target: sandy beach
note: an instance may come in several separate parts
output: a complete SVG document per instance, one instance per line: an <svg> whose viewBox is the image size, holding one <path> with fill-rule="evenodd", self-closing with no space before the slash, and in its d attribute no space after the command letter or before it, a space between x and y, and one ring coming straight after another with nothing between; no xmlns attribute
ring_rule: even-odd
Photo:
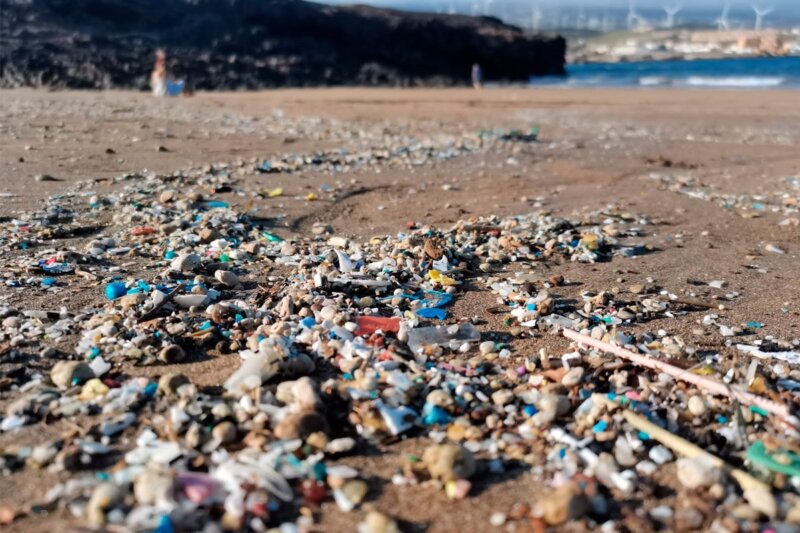
<svg viewBox="0 0 800 533"><path fill-rule="evenodd" d="M70 206L120 190L111 178L130 173L169 173L223 162L234 169L287 156L342 150L355 154L381 143L446 145L487 132L539 129L537 142L495 143L488 149L414 161L389 158L339 171L311 168L289 173L234 172L237 186L214 197L273 221L269 231L287 240L311 236L314 225L330 225L333 234L356 240L407 231L410 226L443 228L488 215L503 217L541 211L573 220L587 220L602 212L644 221L642 235L632 240L652 253L591 264L565 261L535 266L534 272L545 277L560 275L569 282L555 291L559 300L581 302L582 293L607 291L626 296L635 284L714 304L711 309L695 309L630 324L635 333L664 331L701 351L718 352L722 361L740 361L735 345L769 337L789 343L798 338L800 224L800 97L793 91L489 89L338 89L198 94L187 98L155 99L144 93L13 90L0 92L0 241L6 278L15 278L25 251L7 244L13 220L40 208L48 197L81 191ZM422 435L374 446L335 461L359 469L371 489L365 505L393 515L408 532L492 531L488 518L495 512L510 513L516 504L533 505L549 490L538 473L517 462L501 472L483 471L466 499L449 500L443 490L428 485L400 486L391 482L406 455L420 455L430 441ZM0 484L0 505L27 512L5 531L79 530L82 525L63 508L41 513L30 510L56 482L69 478L64 472L25 469L8 474ZM628 497L617 494L611 517L627 530L651 530L650 510L659 505L700 510L702 530L725 515L679 486L671 463L656 474L657 485L643 488L648 494ZM501 335L513 352L509 367L544 348L558 354L568 352L569 340L549 334L511 335L504 315L486 311L503 303L483 286L455 298L450 319L480 316L480 331ZM54 291L39 287L0 286L0 306L57 311L61 306L74 313L106 306L101 281L77 278ZM199 386L217 387L241 364L236 354L210 354L181 364L141 366L120 363L120 373L156 378L166 372L182 372ZM42 444L95 421L88 419L43 421L0 435L0 451ZM365 509L346 514L330 501L317 510L315 531L354 531ZM95 233L52 239L48 248L80 250L113 225L99 214ZM763 324L732 339L702 320L712 312L728 325ZM21 394L13 382L0 388L0 406L5 408ZM54 363L33 353L23 363L46 375ZM0 361L4 376L20 366L20 359ZM141 263L128 267L125 275L151 275ZM282 196L267 199L252 192L282 188ZM59 352L70 353L78 338L57 343ZM540 531L535 523L520 522L517 531ZM121 450L134 445L135 432L119 443ZM790 393L775 393L775 399L797 404ZM699 421L687 427L686 437L703 429ZM677 518L663 528L686 531ZM575 522L566 529L588 529L587 522ZM252 277L270 274L253 267ZM701 354L684 366L703 363ZM722 279L722 289L708 283Z"/></svg>

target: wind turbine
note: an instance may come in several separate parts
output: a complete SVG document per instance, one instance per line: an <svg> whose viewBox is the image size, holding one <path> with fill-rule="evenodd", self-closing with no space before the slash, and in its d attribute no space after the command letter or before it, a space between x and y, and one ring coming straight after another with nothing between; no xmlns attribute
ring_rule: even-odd
<svg viewBox="0 0 800 533"><path fill-rule="evenodd" d="M629 0L629 11L627 17L627 21L628 29L631 30L637 29L642 26L645 21L641 16L636 13L636 10L634 0Z"/></svg>
<svg viewBox="0 0 800 533"><path fill-rule="evenodd" d="M583 7L581 6L578 11L577 17L576 20L576 26L578 30L580 30L584 29L584 26L586 22L586 14Z"/></svg>
<svg viewBox="0 0 800 533"><path fill-rule="evenodd" d="M723 7L721 15L715 21L718 30L722 31L724 30L728 30L730 27L728 16L730 9L730 2L726 2Z"/></svg>
<svg viewBox="0 0 800 533"><path fill-rule="evenodd" d="M471 15L473 16L477 16L480 12L479 1L477 0L473 0L471 7Z"/></svg>
<svg viewBox="0 0 800 533"><path fill-rule="evenodd" d="M675 24L675 17L681 10L683 6L679 3L677 4L666 5L662 7L666 14L666 22L665 26L668 28L674 28Z"/></svg>
<svg viewBox="0 0 800 533"><path fill-rule="evenodd" d="M601 26L603 32L608 32L614 27L614 22L611 16L607 11L603 14Z"/></svg>
<svg viewBox="0 0 800 533"><path fill-rule="evenodd" d="M755 4L751 6L756 16L754 30L759 31L762 29L764 17L774 11L774 7L764 8L759 6Z"/></svg>
<svg viewBox="0 0 800 533"><path fill-rule="evenodd" d="M532 32L537 32L540 30L542 19L542 11L540 7L535 3L533 3L531 11L531 28Z"/></svg>

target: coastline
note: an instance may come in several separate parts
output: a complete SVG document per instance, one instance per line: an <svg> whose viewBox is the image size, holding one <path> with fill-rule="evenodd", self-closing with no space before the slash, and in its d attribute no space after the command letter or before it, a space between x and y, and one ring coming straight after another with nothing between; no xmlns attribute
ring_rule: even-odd
<svg viewBox="0 0 800 533"><path fill-rule="evenodd" d="M644 62L677 61L694 61L711 60L734 59L757 59L780 58L793 58L800 57L800 54L789 54L775 55L755 53L730 54L722 53L692 54L662 53L664 54L633 54L624 56L598 55L576 55L570 56L568 52L567 60L569 65L590 64L602 63L600 64L614 64Z"/></svg>
<svg viewBox="0 0 800 533"><path fill-rule="evenodd" d="M690 88L702 87L759 89L800 88L800 56L780 56L776 57L738 57L648 60L637 60L614 62L593 62L567 65L567 76L560 78L530 79L532 85L580 86L587 87L660 86Z"/></svg>

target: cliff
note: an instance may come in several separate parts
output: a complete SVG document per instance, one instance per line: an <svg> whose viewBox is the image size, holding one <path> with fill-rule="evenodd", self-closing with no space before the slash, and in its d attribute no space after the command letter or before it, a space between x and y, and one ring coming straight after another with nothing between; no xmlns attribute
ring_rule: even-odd
<svg viewBox="0 0 800 533"><path fill-rule="evenodd" d="M359 6L334 7L298 0L0 0L0 87L41 86L60 88L146 88L156 48L166 48L170 71L177 77L184 77L197 89L252 89L277 86L360 85L450 85L467 83L472 62L481 63L487 80L524 81L531 75L555 75L563 73L566 44L562 37L529 36L493 18L413 13Z"/></svg>

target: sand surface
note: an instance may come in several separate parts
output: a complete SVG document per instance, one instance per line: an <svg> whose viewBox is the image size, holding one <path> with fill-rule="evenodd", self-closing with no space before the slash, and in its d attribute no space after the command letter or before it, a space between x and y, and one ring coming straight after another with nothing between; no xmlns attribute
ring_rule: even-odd
<svg viewBox="0 0 800 533"><path fill-rule="evenodd" d="M212 163L269 159L279 153L307 154L324 148L360 149L373 133L359 137L358 132L393 131L422 140L484 129L540 128L539 141L407 168L384 165L346 173L255 174L247 178L252 189L282 187L285 196L255 205L265 216L276 217L275 232L285 237L308 233L315 222L329 223L337 234L364 238L404 230L409 222L445 226L472 216L516 214L539 210L577 217L603 208L645 216L653 223L639 242L653 246L658 252L630 260L588 265L565 263L551 268L576 285L564 288L563 297L643 283L705 300L732 292L739 293L721 314L729 324L764 323L764 328L739 343L769 335L785 340L798 339L799 241L795 200L800 194L800 154L800 95L792 91L576 90L497 89L493 90L401 90L377 89L283 90L254 93L214 93L161 101L139 93L46 92L22 90L0 92L0 214L6 220L19 211L36 208L45 197L66 191L77 182L144 170L163 172ZM370 475L370 504L397 517L413 531L488 531L491 512L507 512L515 502L531 503L546 489L533 474L522 469L480 479L470 499L453 502L431 487L407 489L389 482L402 454L422 451L422 439L412 439L345 460ZM43 291L0 288L0 302L22 308L88 308L104 304L100 288L76 285L57 295ZM699 326L705 312L697 311L672 319L661 319L637 326L652 331L663 328L697 346L720 350L724 357L738 356L716 330ZM0 482L0 501L20 507L35 501L58 476L50 473L34 476L27 469ZM178 369L202 384L217 384L239 364L234 356L221 356L183 365ZM495 303L492 294L475 292L457 302L455 316L487 315L486 331L503 331L503 322L484 311ZM320 512L320 531L352 531L362 512L346 514L327 503ZM0 434L0 447L52 438L62 427L30 426L16 434ZM325 184L347 184L358 192L335 201L306 202L305 196ZM27 518L13 526L21 532L44 529L71 519L63 515ZM542 346L567 348L564 339L542 337L514 341L516 351L534 353ZM693 505L671 488L666 498L673 506ZM632 506L620 512L633 528L640 510ZM166 367L132 368L132 374L159 375ZM726 280L724 290L707 286L710 280ZM769 243L786 251L785 255L765 251ZM36 181L39 174L48 174L58 181ZM6 391L0 395L5 403L15 393ZM101 194L108 182L98 181L96 189ZM308 117L321 118L317 128Z"/></svg>

